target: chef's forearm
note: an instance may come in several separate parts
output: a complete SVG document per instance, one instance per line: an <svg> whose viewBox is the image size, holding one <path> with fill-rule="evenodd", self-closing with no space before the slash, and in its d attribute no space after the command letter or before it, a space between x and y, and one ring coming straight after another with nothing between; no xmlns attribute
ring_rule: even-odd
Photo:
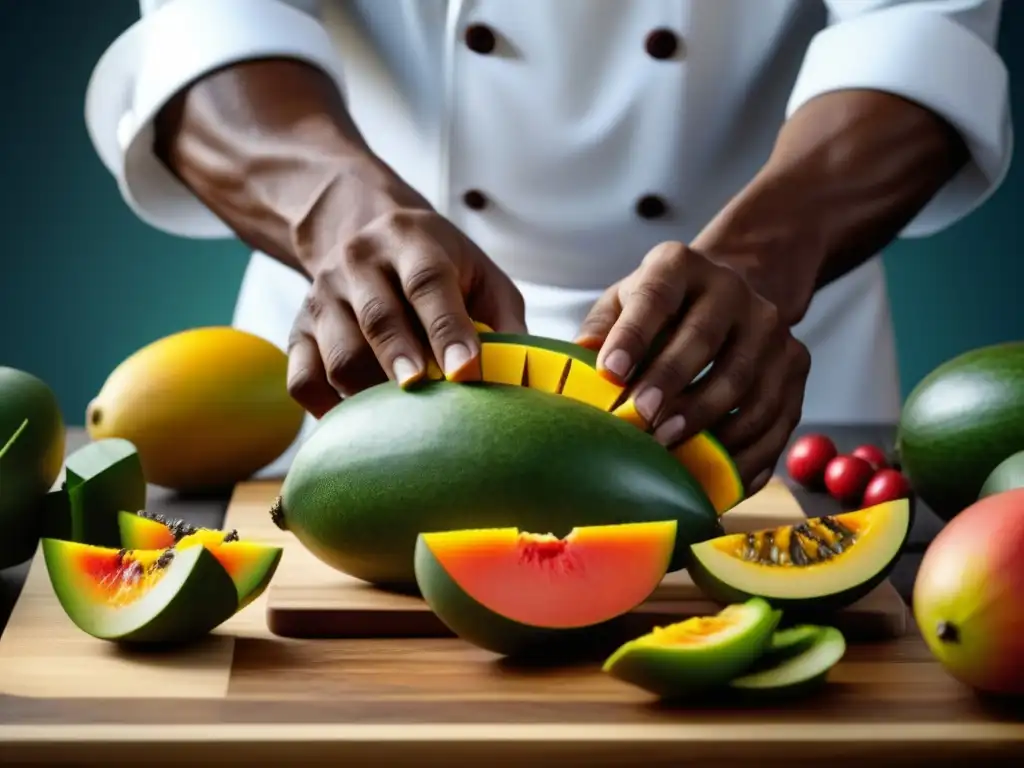
<svg viewBox="0 0 1024 768"><path fill-rule="evenodd" d="M266 60L241 63L214 73L193 84L163 110L157 122L156 150L163 163L245 242L308 275L315 271L318 260L334 244L388 210L401 205L427 206L425 202L400 180L389 167L372 153L348 113L342 97L331 80L317 69L295 60ZM328 204L332 210L329 217L315 215Z"/></svg>
<svg viewBox="0 0 1024 768"><path fill-rule="evenodd" d="M926 109L892 95L875 91L851 90L823 95L805 105L784 124L770 159L758 176L711 222L692 244L695 249L731 263L777 304L788 322L795 323L804 316L815 290L856 267L883 249L969 158L961 137L945 122Z"/></svg>

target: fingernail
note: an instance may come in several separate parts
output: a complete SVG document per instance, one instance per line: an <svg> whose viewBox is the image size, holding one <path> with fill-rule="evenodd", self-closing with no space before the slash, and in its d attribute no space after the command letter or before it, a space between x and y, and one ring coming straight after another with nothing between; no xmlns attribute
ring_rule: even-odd
<svg viewBox="0 0 1024 768"><path fill-rule="evenodd" d="M663 393L658 387L648 387L641 392L635 399L636 408L648 423L652 423L657 414L663 398Z"/></svg>
<svg viewBox="0 0 1024 768"><path fill-rule="evenodd" d="M626 380L631 369L632 365L631 359L628 353L620 349L616 349L607 355L603 361L602 366L617 377L622 381Z"/></svg>
<svg viewBox="0 0 1024 768"><path fill-rule="evenodd" d="M674 415L661 424L654 432L655 439L660 443L666 446L671 445L679 440L682 436L685 430L686 422L684 417L680 415Z"/></svg>
<svg viewBox="0 0 1024 768"><path fill-rule="evenodd" d="M403 356L398 356L393 363L393 370L395 378L400 385L403 386L419 377L421 373L420 369L407 357Z"/></svg>
<svg viewBox="0 0 1024 768"><path fill-rule="evenodd" d="M453 343L446 348L444 352L444 365L445 373L448 378L454 377L472 358L468 347L462 343Z"/></svg>

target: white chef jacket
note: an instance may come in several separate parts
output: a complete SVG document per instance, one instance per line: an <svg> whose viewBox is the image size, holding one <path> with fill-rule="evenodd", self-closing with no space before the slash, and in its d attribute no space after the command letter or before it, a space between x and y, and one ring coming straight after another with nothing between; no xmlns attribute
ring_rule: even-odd
<svg viewBox="0 0 1024 768"><path fill-rule="evenodd" d="M637 267L647 250L663 240L689 241L761 167L785 118L818 94L845 88L874 88L902 95L942 115L965 136L972 160L901 233L905 237L924 237L948 227L980 205L1004 179L1013 152L1007 71L995 48L1002 0L509 0L141 0L141 19L118 38L102 56L87 87L86 116L91 140L134 213L159 230L191 238L231 238L231 231L161 165L152 152L152 118L176 92L205 73L236 61L273 56L297 57L325 70L342 89L353 117L375 152L483 248L522 290L530 333L571 339L599 292ZM894 337L882 264L877 257L819 292L794 332L811 350L812 364L802 413L805 422L893 422L899 415L900 397ZM284 346L308 284L305 279L262 253L254 253L237 297L234 324ZM308 419L302 436L267 472L282 471L310 427Z"/></svg>

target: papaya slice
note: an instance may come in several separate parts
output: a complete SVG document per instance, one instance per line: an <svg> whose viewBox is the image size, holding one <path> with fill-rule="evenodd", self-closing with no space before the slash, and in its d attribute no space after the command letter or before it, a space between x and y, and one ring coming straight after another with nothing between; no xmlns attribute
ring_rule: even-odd
<svg viewBox="0 0 1024 768"><path fill-rule="evenodd" d="M145 512L132 513L122 512L118 516L122 547L132 550L151 550L173 548L180 551L200 544L208 549L227 572L236 588L239 611L246 607L262 594L273 577L279 564L283 551L281 547L239 540L237 530L225 531L195 527L182 520L169 520L159 515Z"/></svg>
<svg viewBox="0 0 1024 768"><path fill-rule="evenodd" d="M719 515L724 514L744 499L745 491L737 468L730 455L717 439L707 432L703 430L672 450L673 454L687 469L702 486Z"/></svg>
<svg viewBox="0 0 1024 768"><path fill-rule="evenodd" d="M481 345L481 377L484 382L522 386L526 369L527 347L518 344L488 342Z"/></svg>
<svg viewBox="0 0 1024 768"><path fill-rule="evenodd" d="M517 334L488 331L480 332L480 339L482 344L493 343L501 343L514 344L531 348L545 349L562 354L573 359L578 360L596 370L597 366L597 352L574 343L552 338L527 334Z"/></svg>
<svg viewBox="0 0 1024 768"><path fill-rule="evenodd" d="M561 634L600 625L631 610L648 598L661 582L669 566L675 546L677 521L670 521L578 527L563 538L506 528L425 533L418 536L414 559L416 579L423 596L433 611L456 635L480 647L509 656L522 653Z"/></svg>
<svg viewBox="0 0 1024 768"><path fill-rule="evenodd" d="M563 353L537 347L528 347L526 361L526 387L554 394L561 394L570 366L570 357Z"/></svg>
<svg viewBox="0 0 1024 768"><path fill-rule="evenodd" d="M744 603L731 605L712 616L698 616L664 627L656 627L649 633L626 643L617 649L605 662L601 669L612 676L663 698L680 699L697 696L710 689L720 687L747 671L764 652L781 617L781 613L758 597Z"/></svg>
<svg viewBox="0 0 1024 768"><path fill-rule="evenodd" d="M717 537L691 546L691 560L688 571L695 584L712 599L725 604L760 596L783 610L811 613L837 610L853 603L875 588L891 571L908 536L911 516L908 499L901 499L842 514L809 519L799 524Z"/></svg>
<svg viewBox="0 0 1024 768"><path fill-rule="evenodd" d="M596 369L578 360L572 360L562 390L562 395L594 406L604 411L611 411L616 405L625 390L623 386L616 384L600 374Z"/></svg>
<svg viewBox="0 0 1024 768"><path fill-rule="evenodd" d="M120 535L118 524L118 511L138 509L145 505L147 486L139 455L133 443L121 438L105 438L87 444L69 455L66 461L66 488L70 518L71 539L77 542L99 546L120 548Z"/></svg>
<svg viewBox="0 0 1024 768"><path fill-rule="evenodd" d="M78 628L98 639L128 643L177 643L195 640L207 634L235 613L237 602L235 586L227 572L206 548L139 550L108 548L48 538L41 542L48 574L58 600L67 615Z"/></svg>
<svg viewBox="0 0 1024 768"><path fill-rule="evenodd" d="M629 398L613 409L612 414L635 426L642 431L649 431L649 425L636 409L635 403L633 398Z"/></svg>

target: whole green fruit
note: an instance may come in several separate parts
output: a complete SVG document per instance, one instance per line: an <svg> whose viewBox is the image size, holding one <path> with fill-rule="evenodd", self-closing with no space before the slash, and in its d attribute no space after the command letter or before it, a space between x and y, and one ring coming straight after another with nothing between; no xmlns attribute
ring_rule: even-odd
<svg viewBox="0 0 1024 768"><path fill-rule="evenodd" d="M902 467L917 494L937 515L948 521L976 500L983 485L996 466L1010 455L1024 449L1024 342L1010 342L972 350L943 363L924 378L912 391L905 402L899 426L897 446Z"/></svg>
<svg viewBox="0 0 1024 768"><path fill-rule="evenodd" d="M32 556L38 543L42 522L40 511L43 499L60 474L65 450L66 432L61 410L55 394L45 382L26 372L8 367L0 367L0 450L4 451L0 459L0 569L23 562Z"/></svg>

